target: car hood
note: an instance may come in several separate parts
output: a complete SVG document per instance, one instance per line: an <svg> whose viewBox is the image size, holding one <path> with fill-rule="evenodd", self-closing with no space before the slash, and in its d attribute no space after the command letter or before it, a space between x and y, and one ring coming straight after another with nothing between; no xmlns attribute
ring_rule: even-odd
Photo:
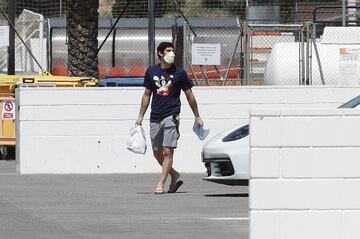
<svg viewBox="0 0 360 239"><path fill-rule="evenodd" d="M248 124L241 124L243 125L238 125L221 132L210 139L204 144L203 148L206 147L210 147L208 146L214 143L222 140L222 138L223 138L229 134L237 129L246 125Z"/></svg>

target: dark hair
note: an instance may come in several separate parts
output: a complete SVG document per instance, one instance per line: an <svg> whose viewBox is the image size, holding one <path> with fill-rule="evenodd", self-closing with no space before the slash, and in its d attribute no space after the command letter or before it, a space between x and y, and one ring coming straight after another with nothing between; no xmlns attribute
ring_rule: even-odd
<svg viewBox="0 0 360 239"><path fill-rule="evenodd" d="M157 54L159 59L161 60L161 55L160 57L159 52L163 53L166 48L170 47L174 48L173 44L170 42L162 42L158 45L157 50Z"/></svg>

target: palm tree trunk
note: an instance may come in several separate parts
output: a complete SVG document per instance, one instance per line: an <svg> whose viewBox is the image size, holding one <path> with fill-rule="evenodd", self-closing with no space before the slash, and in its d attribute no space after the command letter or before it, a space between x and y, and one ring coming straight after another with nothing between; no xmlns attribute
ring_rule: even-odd
<svg viewBox="0 0 360 239"><path fill-rule="evenodd" d="M99 0L68 0L67 24L68 42L68 68L71 76L89 76L98 78L98 57L97 52L98 46L98 42L97 38L98 34L98 14Z"/></svg>

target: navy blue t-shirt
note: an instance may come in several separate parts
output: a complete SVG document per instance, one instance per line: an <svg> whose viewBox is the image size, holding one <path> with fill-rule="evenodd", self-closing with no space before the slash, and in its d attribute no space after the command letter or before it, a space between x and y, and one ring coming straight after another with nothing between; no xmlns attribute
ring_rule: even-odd
<svg viewBox="0 0 360 239"><path fill-rule="evenodd" d="M145 74L144 84L146 88L152 90L152 100L151 107L150 122L159 122L163 119L171 115L180 114L180 106L181 108L180 96L181 90L185 91L192 88L193 84L189 79L186 73L182 68L178 67L173 64L169 69L161 69L159 64L152 66L148 68Z"/></svg>

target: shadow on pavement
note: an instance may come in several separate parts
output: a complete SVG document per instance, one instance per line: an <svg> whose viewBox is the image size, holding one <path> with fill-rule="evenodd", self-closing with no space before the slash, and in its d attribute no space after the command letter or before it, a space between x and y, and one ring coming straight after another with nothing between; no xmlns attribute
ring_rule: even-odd
<svg viewBox="0 0 360 239"><path fill-rule="evenodd" d="M169 193L165 192L165 193L159 195L170 194L168 195L181 194L189 193L186 191L179 191L175 193ZM153 192L138 192L135 194L144 194L142 195L147 194L149 194L158 195Z"/></svg>
<svg viewBox="0 0 360 239"><path fill-rule="evenodd" d="M207 194L203 196L210 197L247 197L250 195L247 193L231 193L227 194Z"/></svg>

